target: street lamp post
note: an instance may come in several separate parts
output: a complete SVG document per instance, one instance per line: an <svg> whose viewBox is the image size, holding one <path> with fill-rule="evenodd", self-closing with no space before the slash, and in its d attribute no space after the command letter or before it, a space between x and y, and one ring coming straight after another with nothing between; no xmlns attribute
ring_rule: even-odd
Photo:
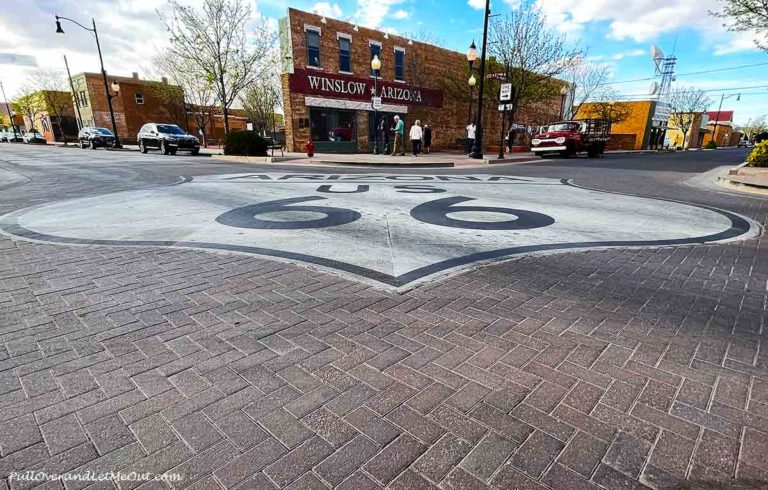
<svg viewBox="0 0 768 490"><path fill-rule="evenodd" d="M566 86L563 86L560 91L561 98L560 111L560 120L562 121L564 118L565 103L566 97L568 90Z"/></svg>
<svg viewBox="0 0 768 490"><path fill-rule="evenodd" d="M107 75L104 66L95 20L92 19L93 28L86 27L74 20L56 15L56 34L64 34L60 21L65 20L69 21L75 24L85 30L93 33L95 37L101 68L102 76L109 109L112 127L115 138L113 146L115 148L121 148L122 146L119 139L116 121L112 104L112 98L116 97L116 95L112 95L107 79ZM117 91L119 87L114 80L112 84L113 88L117 85Z"/></svg>
<svg viewBox="0 0 768 490"><path fill-rule="evenodd" d="M488 34L488 25L490 14L490 0L486 0L485 5L484 25L480 67L479 70L479 92L477 106L475 137L472 150L469 156L474 159L483 159L483 140L482 115L484 92L487 38Z"/></svg>
<svg viewBox="0 0 768 490"><path fill-rule="evenodd" d="M10 101L7 99L2 82L0 82L0 90L2 90L3 98L5 101L10 123L13 130L14 136L14 143L17 139L18 138L15 125L13 119L13 114L10 107Z"/></svg>
<svg viewBox="0 0 768 490"><path fill-rule="evenodd" d="M474 75L474 64L477 58L477 51L476 46L474 40L473 40L467 52L466 56L468 63L470 75L468 82L470 89L470 94L468 107L467 126L471 124L472 112L473 90L477 81Z"/></svg>
<svg viewBox="0 0 768 490"><path fill-rule="evenodd" d="M381 68L381 62L378 55L374 55L374 57L371 61L371 67L374 71L374 98L378 97L377 82L379 77L379 73ZM378 119L378 113L377 104L372 101L372 105L374 110L374 131L375 135L374 154L377 155L379 154L378 143L379 136Z"/></svg>
<svg viewBox="0 0 768 490"><path fill-rule="evenodd" d="M718 127L719 119L722 109L723 101L737 95L737 101L740 101L740 94L732 94L727 96L723 92L717 113L717 115L711 139L717 147L716 132Z"/></svg>

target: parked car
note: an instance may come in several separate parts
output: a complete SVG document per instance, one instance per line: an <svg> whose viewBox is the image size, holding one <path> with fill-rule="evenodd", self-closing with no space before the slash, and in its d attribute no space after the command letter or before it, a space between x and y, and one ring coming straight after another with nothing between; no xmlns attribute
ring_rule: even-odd
<svg viewBox="0 0 768 490"><path fill-rule="evenodd" d="M33 131L29 131L23 135L23 143L28 144L47 144L45 137L40 133L36 131L32 130Z"/></svg>
<svg viewBox="0 0 768 490"><path fill-rule="evenodd" d="M23 141L23 137L20 131L18 131L18 130L14 132L13 128L9 129L5 129L5 137L4 141L11 142L21 142Z"/></svg>
<svg viewBox="0 0 768 490"><path fill-rule="evenodd" d="M86 148L96 149L99 147L112 147L115 141L115 137L111 131L105 128L99 127L83 127L78 134L78 140L81 148L85 149Z"/></svg>
<svg viewBox="0 0 768 490"><path fill-rule="evenodd" d="M168 154L175 155L177 151L188 151L193 155L199 154L200 148L200 143L197 137L187 133L177 125L171 124L164 124L150 123L143 126L137 136L139 148L142 153L147 153L149 149L158 149L164 154Z"/></svg>
<svg viewBox="0 0 768 490"><path fill-rule="evenodd" d="M558 122L542 127L540 133L532 139L532 151L543 158L554 153L566 157L574 156L581 152L586 152L590 158L601 156L604 152L609 138L611 125L609 121L601 119L586 119L580 120Z"/></svg>
<svg viewBox="0 0 768 490"><path fill-rule="evenodd" d="M740 148L742 147L747 148L749 145L749 143L747 139L742 139L737 143L737 147Z"/></svg>
<svg viewBox="0 0 768 490"><path fill-rule="evenodd" d="M0 130L0 142L8 142L9 140L8 132L5 130Z"/></svg>

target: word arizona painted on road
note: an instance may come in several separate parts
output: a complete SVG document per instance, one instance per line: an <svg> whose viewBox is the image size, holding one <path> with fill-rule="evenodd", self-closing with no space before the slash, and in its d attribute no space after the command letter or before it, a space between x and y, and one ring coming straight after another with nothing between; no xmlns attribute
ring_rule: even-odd
<svg viewBox="0 0 768 490"><path fill-rule="evenodd" d="M412 175L362 174L350 174L344 175L326 174L242 174L222 179L232 181L243 180L288 181L298 181L302 182L313 181L353 181L358 182L362 181L369 182L417 182L430 181L453 182L474 182L478 183L487 182L536 182L536 179L529 179L514 177L487 175L463 175L447 176ZM200 177L193 180L199 181Z"/></svg>

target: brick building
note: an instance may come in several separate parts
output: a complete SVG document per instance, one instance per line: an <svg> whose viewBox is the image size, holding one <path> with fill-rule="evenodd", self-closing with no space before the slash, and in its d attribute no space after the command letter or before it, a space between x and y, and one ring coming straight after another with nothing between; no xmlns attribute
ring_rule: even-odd
<svg viewBox="0 0 768 490"><path fill-rule="evenodd" d="M374 91L381 97L383 106L378 112L378 123L389 129L396 114L405 119L406 129L417 119L433 128L433 149L458 149L462 146L456 141L465 139L469 108L468 65L465 54L290 8L287 17L280 20L280 39L285 120L286 144L289 151L303 151L307 140L312 139L318 152L371 152L377 133L379 137L379 148L383 150L385 137L391 139L391 131L377 131L371 99ZM495 97L486 95L483 117L484 139L487 151L498 145L501 129L501 118ZM538 121L527 121L525 111L518 111L520 121L528 124L545 123L558 118L559 97L554 97L549 112L553 113ZM371 68L371 60L376 54L383 63L377 81ZM489 80L489 93L499 84Z"/></svg>
<svg viewBox="0 0 768 490"><path fill-rule="evenodd" d="M33 94L37 100L38 111L35 115L35 121L30 121L25 115L24 119L24 126L27 131L34 129L45 137L47 142L66 141L72 142L76 140L78 132L78 127L74 108L71 102L72 98L70 91L57 91L45 90Z"/></svg>
<svg viewBox="0 0 768 490"><path fill-rule="evenodd" d="M694 149L701 148L704 143L706 135L712 131L708 127L708 117L706 112L696 112L694 113L685 113L683 117L691 122L688 133L684 138L681 130L674 123L675 117L671 117L669 124L670 127L667 133L667 137L670 142L670 147L678 149Z"/></svg>
<svg viewBox="0 0 768 490"><path fill-rule="evenodd" d="M730 110L723 110L719 111L710 111L705 113L708 117L707 127L709 131L703 139L703 145L705 145L714 139L718 147L729 146L735 146L743 136L741 132L736 129L733 121L734 115L734 111Z"/></svg>
<svg viewBox="0 0 768 490"><path fill-rule="evenodd" d="M140 128L147 123L167 123L176 124L202 140L192 113L197 109L184 104L182 87L170 84L164 76L161 81L140 79L137 72L130 77L108 76L109 84L116 80L120 88L112 102L118 134L123 143L134 144ZM112 126L102 76L95 73L82 73L72 77L75 90L75 101L79 106L83 125L105 127L111 130ZM206 130L205 138L209 143L216 144L223 142L224 134L223 116L216 114ZM234 131L246 128L246 119L242 110L230 109L230 129Z"/></svg>

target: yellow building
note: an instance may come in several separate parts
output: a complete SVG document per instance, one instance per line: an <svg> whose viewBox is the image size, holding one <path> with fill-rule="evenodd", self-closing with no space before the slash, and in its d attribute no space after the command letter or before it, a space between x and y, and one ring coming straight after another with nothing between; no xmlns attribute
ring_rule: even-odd
<svg viewBox="0 0 768 490"><path fill-rule="evenodd" d="M672 115L669 122L669 127L667 131L667 136L670 148L682 149L684 148L688 149L701 148L705 143L705 136L712 131L708 127L709 119L707 113L703 112L696 112L689 116L683 116L693 118L684 142L683 132L675 125L676 116Z"/></svg>
<svg viewBox="0 0 768 490"><path fill-rule="evenodd" d="M612 103L600 102L588 102L579 107L575 114L575 119L598 118L604 118L612 121L611 134L611 140L609 144L609 149L642 150L658 144L660 139L663 144L663 137L659 133L659 127L654 127L653 119L656 109L656 101L624 101Z"/></svg>

